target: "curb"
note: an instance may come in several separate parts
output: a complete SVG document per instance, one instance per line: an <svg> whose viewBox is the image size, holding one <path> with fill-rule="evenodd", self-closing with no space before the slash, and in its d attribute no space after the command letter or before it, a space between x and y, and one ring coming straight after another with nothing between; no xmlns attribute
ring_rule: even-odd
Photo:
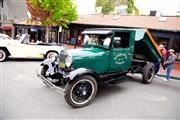
<svg viewBox="0 0 180 120"><path fill-rule="evenodd" d="M180 77L172 76L170 76L171 79L180 80ZM163 74L157 74L157 76L164 77L166 76Z"/></svg>

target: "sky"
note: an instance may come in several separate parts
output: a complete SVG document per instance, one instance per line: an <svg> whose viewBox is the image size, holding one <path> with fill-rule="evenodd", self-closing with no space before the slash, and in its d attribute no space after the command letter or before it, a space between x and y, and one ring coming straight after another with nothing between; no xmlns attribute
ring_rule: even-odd
<svg viewBox="0 0 180 120"><path fill-rule="evenodd" d="M135 2L135 4L140 11L141 14L145 15L149 15L150 11L150 10L154 10L158 11L162 13L162 15L167 16L173 16L177 15L177 11L179 11L180 12L180 0L134 0ZM73 0L76 5L78 6L77 9L78 14L82 15L85 14L91 14L95 13L95 1L97 0ZM178 14L180 15L180 13Z"/></svg>
<svg viewBox="0 0 180 120"><path fill-rule="evenodd" d="M180 11L180 0L135 0L135 3L137 7L140 11L141 15L142 14L148 15L150 12L150 10L156 10L162 12L163 15L177 15L177 13L175 12Z"/></svg>
<svg viewBox="0 0 180 120"><path fill-rule="evenodd" d="M95 12L95 4L96 0L73 0L74 3L78 6L77 9L77 13L80 15L91 14Z"/></svg>

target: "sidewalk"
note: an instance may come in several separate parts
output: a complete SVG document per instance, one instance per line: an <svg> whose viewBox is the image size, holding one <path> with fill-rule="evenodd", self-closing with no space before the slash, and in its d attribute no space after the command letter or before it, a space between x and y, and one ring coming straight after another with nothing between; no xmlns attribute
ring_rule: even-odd
<svg viewBox="0 0 180 120"><path fill-rule="evenodd" d="M180 80L180 62L175 62L174 67L171 73L171 78L174 79ZM165 77L166 73L166 71L164 71L162 67L161 67L158 73L158 76ZM66 48L69 49L74 49L76 47L73 45L70 45L66 44ZM78 46L77 45L76 48L81 48Z"/></svg>

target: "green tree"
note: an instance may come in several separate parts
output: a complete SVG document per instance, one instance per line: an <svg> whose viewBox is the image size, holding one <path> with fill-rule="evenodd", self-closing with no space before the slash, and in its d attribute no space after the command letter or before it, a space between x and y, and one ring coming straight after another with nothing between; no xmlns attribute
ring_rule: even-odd
<svg viewBox="0 0 180 120"><path fill-rule="evenodd" d="M102 7L102 11L100 11L104 14L108 14L114 10L115 6L123 5L127 5L128 6L127 11L129 14L133 14L137 15L139 14L139 10L137 8L134 3L134 0L96 0L96 6L98 7Z"/></svg>
<svg viewBox="0 0 180 120"><path fill-rule="evenodd" d="M98 7L102 6L102 5L104 1L105 0L96 0L96 6Z"/></svg>
<svg viewBox="0 0 180 120"><path fill-rule="evenodd" d="M37 23L41 23L43 26L47 26L47 29L50 26L55 25L62 26L67 28L69 23L77 19L78 17L77 13L76 12L76 6L70 1L72 0L26 0L26 2L28 9L31 14L31 20ZM47 33L47 37L48 39L48 35ZM48 31L47 32L48 34Z"/></svg>
<svg viewBox="0 0 180 120"><path fill-rule="evenodd" d="M96 0L96 6L98 7L102 7L101 13L104 14L108 14L113 11L115 6L114 7L114 3L113 0Z"/></svg>
<svg viewBox="0 0 180 120"><path fill-rule="evenodd" d="M32 19L33 21L37 21L43 23L41 24L46 26L50 25L60 25L64 27L68 27L66 26L72 21L76 20L78 16L76 12L76 8L71 1L72 0L26 0L26 1L28 8L29 12L31 13Z"/></svg>
<svg viewBox="0 0 180 120"><path fill-rule="evenodd" d="M108 14L114 10L114 6L115 7L113 2L111 1L107 1L103 3L102 6L102 13L104 14Z"/></svg>
<svg viewBox="0 0 180 120"><path fill-rule="evenodd" d="M129 14L133 14L138 15L139 14L139 10L137 8L134 3L134 0L128 0L127 5L128 6L127 11Z"/></svg>

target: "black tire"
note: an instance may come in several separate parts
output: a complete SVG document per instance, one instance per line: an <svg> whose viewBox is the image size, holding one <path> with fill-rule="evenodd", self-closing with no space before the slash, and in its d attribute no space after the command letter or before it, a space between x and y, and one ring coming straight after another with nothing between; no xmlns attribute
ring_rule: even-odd
<svg viewBox="0 0 180 120"><path fill-rule="evenodd" d="M53 56L58 56L59 55L58 52L54 51L50 51L46 53L45 58L46 59L48 59L52 57Z"/></svg>
<svg viewBox="0 0 180 120"><path fill-rule="evenodd" d="M0 62L2 62L6 60L7 56L7 51L2 49L0 49Z"/></svg>
<svg viewBox="0 0 180 120"><path fill-rule="evenodd" d="M154 64L150 63L147 63L144 68L142 75L143 83L148 84L150 84L152 81L154 77L155 73L155 68Z"/></svg>
<svg viewBox="0 0 180 120"><path fill-rule="evenodd" d="M68 82L66 86L65 87L65 93L64 97L67 103L71 106L76 108L83 107L87 105L94 100L95 97L97 92L98 87L97 84L96 80L91 76L87 75L83 75L85 76L80 77L77 79L73 81Z"/></svg>
<svg viewBox="0 0 180 120"><path fill-rule="evenodd" d="M41 75L46 78L46 73L48 69L48 66L46 65L42 67L41 71Z"/></svg>

